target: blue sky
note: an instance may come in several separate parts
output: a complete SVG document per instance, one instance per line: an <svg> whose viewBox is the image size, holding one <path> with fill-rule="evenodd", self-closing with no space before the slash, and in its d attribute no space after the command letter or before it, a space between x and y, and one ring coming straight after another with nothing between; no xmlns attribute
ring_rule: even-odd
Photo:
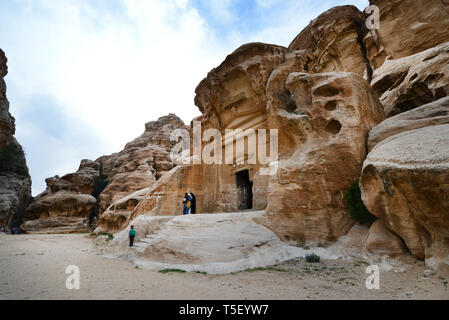
<svg viewBox="0 0 449 320"><path fill-rule="evenodd" d="M16 136L25 149L33 183L33 195L45 190L45 178L75 171L81 159L95 159L100 156L121 150L125 144L143 132L145 123L171 112L176 113L187 123L199 113L193 102L195 87L208 71L222 62L225 56L244 43L257 41L287 46L290 42L312 19L333 6L352 3L362 10L368 5L368 0L339 1L295 0L50 0L0 0L0 47L5 51L8 58L9 73L6 79L11 112L16 119Z"/></svg>

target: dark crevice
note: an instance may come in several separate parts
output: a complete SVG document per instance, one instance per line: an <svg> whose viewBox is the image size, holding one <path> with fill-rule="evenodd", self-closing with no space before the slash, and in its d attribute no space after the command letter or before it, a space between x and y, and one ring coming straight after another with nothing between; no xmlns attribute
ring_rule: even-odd
<svg viewBox="0 0 449 320"><path fill-rule="evenodd" d="M362 25L359 21L355 20L353 20L354 24L355 24L358 35L358 42L361 48L362 54L365 61L366 68L368 77L368 82L371 83L373 75L373 70L367 54L367 49L363 40L363 39L367 32L366 27Z"/></svg>

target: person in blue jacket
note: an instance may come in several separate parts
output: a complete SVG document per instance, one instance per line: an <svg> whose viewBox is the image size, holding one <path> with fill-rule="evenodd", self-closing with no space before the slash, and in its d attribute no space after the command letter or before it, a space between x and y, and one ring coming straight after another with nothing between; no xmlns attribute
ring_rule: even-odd
<svg viewBox="0 0 449 320"><path fill-rule="evenodd" d="M132 247L133 245L134 240L136 233L135 229L134 231L134 226L131 226L131 228L129 232L129 246Z"/></svg>

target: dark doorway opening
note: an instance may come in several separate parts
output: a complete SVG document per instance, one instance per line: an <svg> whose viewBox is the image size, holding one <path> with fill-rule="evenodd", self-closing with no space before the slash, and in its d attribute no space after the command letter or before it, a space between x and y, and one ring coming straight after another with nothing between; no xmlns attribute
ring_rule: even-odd
<svg viewBox="0 0 449 320"><path fill-rule="evenodd" d="M253 195L252 191L253 183L249 178L249 170L244 170L236 173L236 181L238 192L238 209L243 210L252 209Z"/></svg>

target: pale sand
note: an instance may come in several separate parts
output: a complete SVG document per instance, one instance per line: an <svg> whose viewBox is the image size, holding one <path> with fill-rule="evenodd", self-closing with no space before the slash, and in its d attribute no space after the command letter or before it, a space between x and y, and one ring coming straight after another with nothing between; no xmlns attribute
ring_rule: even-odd
<svg viewBox="0 0 449 320"><path fill-rule="evenodd" d="M424 277L425 266L421 261L409 266L407 272L381 272L380 290L368 290L365 286L365 273L366 264L355 261L330 260L313 264L307 263L301 258L275 266L285 272L269 270L220 275L213 275L193 273L174 273L164 274L154 271L137 269L129 262L113 259L108 259L101 256L91 237L85 234L67 235L28 235L12 236L1 233L0 238L0 299L449 299L448 287L449 271L446 267L434 274ZM78 265L81 272L81 286L79 290L67 290L65 284L67 276L64 271L68 265Z"/></svg>

